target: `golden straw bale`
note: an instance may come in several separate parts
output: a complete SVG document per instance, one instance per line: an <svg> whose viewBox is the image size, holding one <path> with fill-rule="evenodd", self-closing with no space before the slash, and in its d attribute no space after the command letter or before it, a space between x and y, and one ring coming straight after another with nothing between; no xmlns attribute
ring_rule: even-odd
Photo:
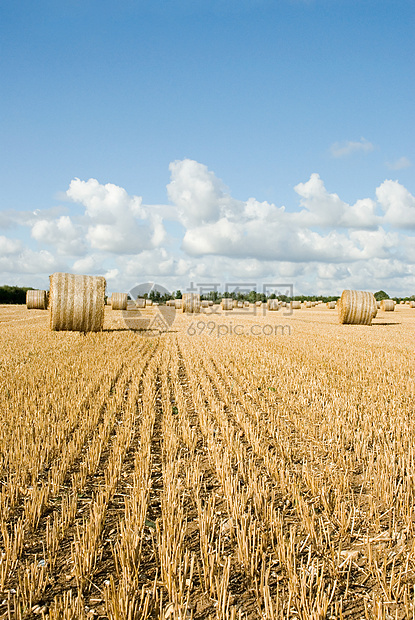
<svg viewBox="0 0 415 620"><path fill-rule="evenodd" d="M145 306L151 306L153 305L153 301L150 299L145 299Z"/></svg>
<svg viewBox="0 0 415 620"><path fill-rule="evenodd" d="M146 304L146 300L143 298L138 298L135 300L135 304L137 308L145 308Z"/></svg>
<svg viewBox="0 0 415 620"><path fill-rule="evenodd" d="M44 290L28 290L26 294L26 303L27 309L37 309L46 310L48 305L47 292Z"/></svg>
<svg viewBox="0 0 415 620"><path fill-rule="evenodd" d="M111 299L111 304L112 310L126 310L127 308L128 299L128 295L125 293L113 293Z"/></svg>
<svg viewBox="0 0 415 620"><path fill-rule="evenodd" d="M262 305L262 301L256 301L255 304L257 307L261 307Z"/></svg>
<svg viewBox="0 0 415 620"><path fill-rule="evenodd" d="M310 301L305 301L304 303L304 307L307 308L311 308L312 306L312 302Z"/></svg>
<svg viewBox="0 0 415 620"><path fill-rule="evenodd" d="M228 311L233 309L233 300L230 298L222 298L221 303L222 310L224 310Z"/></svg>
<svg viewBox="0 0 415 620"><path fill-rule="evenodd" d="M381 310L384 311L391 312L389 311L394 311L395 307L394 301L389 299L385 299L381 301Z"/></svg>
<svg viewBox="0 0 415 620"><path fill-rule="evenodd" d="M182 299L176 299L174 300L175 302L175 309L182 309Z"/></svg>
<svg viewBox="0 0 415 620"><path fill-rule="evenodd" d="M204 308L208 308L209 306L209 301L207 300L202 300L201 303L201 307Z"/></svg>
<svg viewBox="0 0 415 620"><path fill-rule="evenodd" d="M301 309L301 302L299 301L291 301L290 303L291 309Z"/></svg>
<svg viewBox="0 0 415 620"><path fill-rule="evenodd" d="M250 306L250 302L248 301L244 301L244 307L249 308Z"/></svg>
<svg viewBox="0 0 415 620"><path fill-rule="evenodd" d="M339 322L342 324L350 324L371 325L373 319L377 313L376 301L372 292L349 290L344 290L338 304L338 310Z"/></svg>
<svg viewBox="0 0 415 620"><path fill-rule="evenodd" d="M54 273L50 278L50 296L51 318L50 325L52 330L62 330L86 332L96 332L102 330L104 317L104 301L106 282L104 277L87 276L64 273Z"/></svg>
<svg viewBox="0 0 415 620"><path fill-rule="evenodd" d="M410 301L409 303L409 307L411 308L415 308L415 301Z"/></svg>
<svg viewBox="0 0 415 620"><path fill-rule="evenodd" d="M278 311L280 307L280 302L277 300L279 299L269 299L267 303L267 309L270 311Z"/></svg>
<svg viewBox="0 0 415 620"><path fill-rule="evenodd" d="M329 301L331 302L326 302L326 307L329 309L335 309L336 307L336 302L334 301Z"/></svg>
<svg viewBox="0 0 415 620"><path fill-rule="evenodd" d="M201 303L200 298L200 294L194 293L184 293L182 300L182 311L188 313L199 313L200 311Z"/></svg>

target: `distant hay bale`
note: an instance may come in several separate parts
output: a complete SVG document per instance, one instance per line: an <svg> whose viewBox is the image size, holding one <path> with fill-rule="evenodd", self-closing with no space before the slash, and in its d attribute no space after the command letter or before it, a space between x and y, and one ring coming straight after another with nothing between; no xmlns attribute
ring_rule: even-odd
<svg viewBox="0 0 415 620"><path fill-rule="evenodd" d="M278 311L280 307L280 302L277 300L279 299L269 299L267 303L267 309L270 311Z"/></svg>
<svg viewBox="0 0 415 620"><path fill-rule="evenodd" d="M256 301L255 304L257 307L261 307L262 305L262 301Z"/></svg>
<svg viewBox="0 0 415 620"><path fill-rule="evenodd" d="M135 304L137 308L145 308L146 304L146 300L143 298L138 298L135 300Z"/></svg>
<svg viewBox="0 0 415 620"><path fill-rule="evenodd" d="M415 301L410 301L409 303L409 307L411 308L415 308Z"/></svg>
<svg viewBox="0 0 415 620"><path fill-rule="evenodd" d="M200 298L200 294L194 293L184 293L182 300L182 311L188 313L199 313L200 311L201 303Z"/></svg>
<svg viewBox="0 0 415 620"><path fill-rule="evenodd" d="M250 302L248 301L244 301L243 306L247 308L251 307L250 306Z"/></svg>
<svg viewBox="0 0 415 620"><path fill-rule="evenodd" d="M381 307L381 301L376 301L377 310L378 309L382 308Z"/></svg>
<svg viewBox="0 0 415 620"><path fill-rule="evenodd" d="M77 275L62 273L54 273L50 278L50 294L49 299L51 311L50 325L52 330L62 330L86 332L96 332L102 330L104 318L104 301L106 282L104 277Z"/></svg>
<svg viewBox="0 0 415 620"><path fill-rule="evenodd" d="M175 309L182 309L182 299L176 299L174 300L175 304Z"/></svg>
<svg viewBox="0 0 415 620"><path fill-rule="evenodd" d="M244 302L240 300L240 301L237 302L237 307L239 308L243 308L244 306Z"/></svg>
<svg viewBox="0 0 415 620"><path fill-rule="evenodd" d="M146 306L151 306L153 305L153 301L150 299L145 299L145 306L148 307Z"/></svg>
<svg viewBox="0 0 415 620"><path fill-rule="evenodd" d="M380 302L380 306L382 311L388 311L386 312L394 311L395 307L394 301L389 299L385 299Z"/></svg>
<svg viewBox="0 0 415 620"><path fill-rule="evenodd" d="M338 310L339 322L342 324L350 324L371 325L373 319L377 313L376 301L372 292L349 290L344 290L338 304Z"/></svg>
<svg viewBox="0 0 415 620"><path fill-rule="evenodd" d="M405 301L400 301L400 305L404 305L405 303Z"/></svg>
<svg viewBox="0 0 415 620"><path fill-rule="evenodd" d="M299 301L291 301L290 304L291 309L301 309L301 302Z"/></svg>
<svg viewBox="0 0 415 620"><path fill-rule="evenodd" d="M209 306L213 306L214 304L215 303L211 300L209 300L208 303Z"/></svg>
<svg viewBox="0 0 415 620"><path fill-rule="evenodd" d="M237 300L233 300L233 308L237 308L238 306L238 302Z"/></svg>
<svg viewBox="0 0 415 620"><path fill-rule="evenodd" d="M307 308L311 308L312 306L312 302L310 301L305 301L304 303L304 307Z"/></svg>
<svg viewBox="0 0 415 620"><path fill-rule="evenodd" d="M26 303L27 309L36 309L45 310L47 309L48 301L47 292L44 290L28 290L26 294Z"/></svg>
<svg viewBox="0 0 415 620"><path fill-rule="evenodd" d="M326 303L326 307L329 309L335 309L336 307L336 303L335 301L331 301Z"/></svg>
<svg viewBox="0 0 415 620"><path fill-rule="evenodd" d="M126 310L127 308L128 299L128 295L124 293L113 293L111 299L111 304L112 310Z"/></svg>
<svg viewBox="0 0 415 620"><path fill-rule="evenodd" d="M201 303L201 307L204 308L208 308L209 306L209 301L207 300L202 300Z"/></svg>
<svg viewBox="0 0 415 620"><path fill-rule="evenodd" d="M166 302L166 306L170 307L174 307L175 305L175 300L167 300Z"/></svg>
<svg viewBox="0 0 415 620"><path fill-rule="evenodd" d="M233 300L230 298L222 298L221 303L222 310L227 311L229 311L233 309Z"/></svg>

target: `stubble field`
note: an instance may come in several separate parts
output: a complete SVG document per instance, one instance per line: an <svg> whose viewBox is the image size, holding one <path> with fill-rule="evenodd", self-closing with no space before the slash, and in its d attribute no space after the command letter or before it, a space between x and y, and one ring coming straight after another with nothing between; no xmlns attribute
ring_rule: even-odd
<svg viewBox="0 0 415 620"><path fill-rule="evenodd" d="M0 311L0 618L82 619L86 618L199 620L216 619L402 619L415 617L415 518L414 343L415 309L397 307L394 313L379 312L371 327L338 325L336 312L320 306L285 316L280 312L236 312L194 315L164 314L159 320L169 328L160 334L155 328L156 309L124 314L106 309L103 333L85 334L49 331L49 312L4 305Z"/></svg>

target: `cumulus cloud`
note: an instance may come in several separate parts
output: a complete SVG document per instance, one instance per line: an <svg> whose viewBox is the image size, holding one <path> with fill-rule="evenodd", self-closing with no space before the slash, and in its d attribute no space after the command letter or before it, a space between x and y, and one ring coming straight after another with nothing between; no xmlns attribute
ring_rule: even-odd
<svg viewBox="0 0 415 620"><path fill-rule="evenodd" d="M220 216L221 212L234 209L237 203L229 196L223 183L204 165L189 159L172 162L169 167L171 174L171 181L167 187L168 197L178 208L181 219L185 225L192 226L216 221Z"/></svg>
<svg viewBox="0 0 415 620"><path fill-rule="evenodd" d="M375 148L373 144L362 137L359 141L352 141L336 142L331 145L330 150L333 157L338 158L346 157L354 153L359 152L367 153L373 151Z"/></svg>
<svg viewBox="0 0 415 620"><path fill-rule="evenodd" d="M31 236L39 242L55 246L58 253L60 254L74 256L84 254L87 249L86 243L83 237L83 233L81 225L76 227L69 216L63 216L53 221L45 219L39 219L34 222L31 231Z"/></svg>
<svg viewBox="0 0 415 620"><path fill-rule="evenodd" d="M4 236L0 236L0 256L15 254L21 251L22 247L21 242Z"/></svg>
<svg viewBox="0 0 415 620"><path fill-rule="evenodd" d="M394 170L401 170L412 166L411 161L406 157L404 156L392 162L388 162L387 165L389 169Z"/></svg>
<svg viewBox="0 0 415 620"><path fill-rule="evenodd" d="M386 180L376 189L376 195L379 203L385 213L384 220L398 229L415 228L415 197L402 185L398 181Z"/></svg>
<svg viewBox="0 0 415 620"><path fill-rule="evenodd" d="M95 178L84 182L77 178L72 180L66 195L73 201L84 205L87 224L86 238L92 249L117 254L133 254L162 244L166 236L162 221L158 215L153 216L142 206L142 198L138 196L129 196L123 188L110 183L102 185Z"/></svg>

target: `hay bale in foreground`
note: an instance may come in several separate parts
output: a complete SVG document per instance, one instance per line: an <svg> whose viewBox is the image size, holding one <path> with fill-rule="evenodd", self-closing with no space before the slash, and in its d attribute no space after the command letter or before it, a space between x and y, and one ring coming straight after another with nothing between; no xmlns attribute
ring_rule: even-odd
<svg viewBox="0 0 415 620"><path fill-rule="evenodd" d="M394 311L395 307L395 304L393 300L387 299L385 299L380 302L380 306L382 311L388 311L386 312Z"/></svg>
<svg viewBox="0 0 415 620"><path fill-rule="evenodd" d="M62 330L86 332L96 332L102 330L104 317L104 302L106 283L105 277L86 276L64 273L54 273L50 278L50 293L49 300L51 312L50 326L52 330Z"/></svg>
<svg viewBox="0 0 415 620"><path fill-rule="evenodd" d="M199 313L200 311L201 303L200 298L200 294L194 293L184 293L182 299L182 311L188 313Z"/></svg>
<svg viewBox="0 0 415 620"><path fill-rule="evenodd" d="M126 310L127 308L128 298L128 294L122 293L113 293L111 299L111 304L112 310Z"/></svg>
<svg viewBox="0 0 415 620"><path fill-rule="evenodd" d="M228 311L232 310L234 306L233 303L233 299L231 298L222 298L221 303L222 310L227 311Z"/></svg>
<svg viewBox="0 0 415 620"><path fill-rule="evenodd" d="M47 292L44 290L28 290L26 294L26 303L27 309L35 309L46 310L48 303Z"/></svg>
<svg viewBox="0 0 415 620"><path fill-rule="evenodd" d="M329 309L335 309L336 307L336 302L334 301L329 301L331 302L326 302L326 307Z"/></svg>
<svg viewBox="0 0 415 620"><path fill-rule="evenodd" d="M371 325L373 319L377 313L376 301L373 294L366 291L344 290L338 304L338 312L339 322L342 324L350 324Z"/></svg>

